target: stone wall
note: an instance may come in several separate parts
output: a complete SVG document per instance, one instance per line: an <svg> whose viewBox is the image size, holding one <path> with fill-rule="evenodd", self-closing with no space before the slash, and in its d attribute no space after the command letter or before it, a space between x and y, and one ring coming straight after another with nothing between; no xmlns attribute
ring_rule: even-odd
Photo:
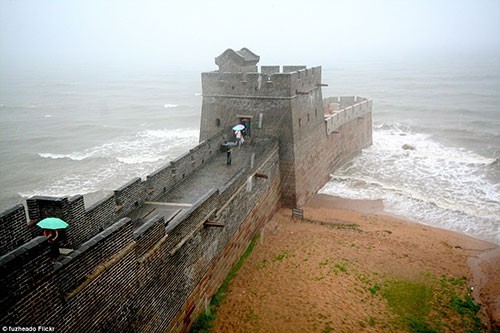
<svg viewBox="0 0 500 333"><path fill-rule="evenodd" d="M274 151L256 172L267 175L268 179L252 177L252 187L250 191L246 182L240 185L235 183L236 190L231 201L226 202L222 210L216 213L220 222L225 224L225 228L207 228L202 231L201 239L206 239L203 251L208 258L204 259L209 264L191 293L177 313L169 326L169 331L178 332L184 331L192 325L203 311L234 265L239 259L253 238L271 218L280 206L280 181L278 147ZM221 239L228 240L221 244Z"/></svg>
<svg viewBox="0 0 500 333"><path fill-rule="evenodd" d="M83 212L92 224L88 229L102 229L91 237L89 233L79 238L71 236L73 244L79 243L72 252L55 262L50 257L51 248L46 237L39 236L0 257L0 282L3 287L0 294L0 324L18 326L42 325L55 327L57 331L72 332L90 331L103 332L137 331L144 332L186 331L204 307L204 300L211 298L227 273L238 259L252 238L279 207L280 197L279 148L275 140L262 146L259 160L242 170L219 189L213 189L202 195L198 201L167 224L161 217L153 216L134 231L133 221L126 217L108 224L93 221L109 214L109 208L116 209L115 193ZM39 218L45 215L55 213L70 217L81 211L81 196L70 198L39 198L31 202L32 215ZM138 181L134 180L119 189L123 193L126 188L143 199L143 192L137 191ZM19 207L4 214L6 219L24 211ZM208 219L216 221L224 227L205 226ZM177 165L181 165L184 161L193 162L189 154L179 159ZM132 207L135 203L132 195L126 198ZM264 174L267 178L255 177L255 173Z"/></svg>
<svg viewBox="0 0 500 333"><path fill-rule="evenodd" d="M327 136L325 140L320 141L310 140L302 149L308 149L310 153L304 156L296 161L296 172L302 176L297 179L297 207L305 204L309 198L317 192L329 179L331 173L366 148L372 144L372 126L371 113L367 113L364 117L355 119L343 125Z"/></svg>
<svg viewBox="0 0 500 333"><path fill-rule="evenodd" d="M252 124L252 135L263 137L269 135L280 138L284 129L283 124L287 124L291 117L290 102L299 94L317 88L321 81L321 67L315 67L290 73L275 73L269 75L265 73L222 73L214 72L202 73L202 80L203 96L200 135L201 141L222 131L226 131L239 122L239 116L249 116L253 119ZM260 117L262 117L262 126L258 126Z"/></svg>
<svg viewBox="0 0 500 333"><path fill-rule="evenodd" d="M343 125L357 118L363 117L372 111L372 101L358 96L341 96L339 97L329 97L324 100L325 110L325 120L327 127L327 134L334 132Z"/></svg>
<svg viewBox="0 0 500 333"><path fill-rule="evenodd" d="M349 96L338 98L329 98L324 101L326 106L332 101L342 102L343 109L335 111L333 115L327 112L324 114L321 126L315 123L310 126L316 126L311 129L303 129L299 127L296 132L295 141L297 142L295 146L295 181L296 191L295 204L299 207L307 202L329 179L329 175L344 163L372 144L372 120L371 115L372 101L359 97ZM336 120L340 118L341 121L332 121L332 118ZM290 199L290 204L294 202Z"/></svg>

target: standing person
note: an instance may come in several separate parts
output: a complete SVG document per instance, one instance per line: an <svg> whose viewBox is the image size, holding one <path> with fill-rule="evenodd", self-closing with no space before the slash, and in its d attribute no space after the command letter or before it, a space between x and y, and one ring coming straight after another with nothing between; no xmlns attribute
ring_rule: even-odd
<svg viewBox="0 0 500 333"><path fill-rule="evenodd" d="M229 146L227 146L227 165L231 165L231 158L232 148Z"/></svg>
<svg viewBox="0 0 500 333"><path fill-rule="evenodd" d="M239 130L238 130L235 132L236 136L236 140L238 144L239 149L240 148L243 142L243 136L241 131Z"/></svg>

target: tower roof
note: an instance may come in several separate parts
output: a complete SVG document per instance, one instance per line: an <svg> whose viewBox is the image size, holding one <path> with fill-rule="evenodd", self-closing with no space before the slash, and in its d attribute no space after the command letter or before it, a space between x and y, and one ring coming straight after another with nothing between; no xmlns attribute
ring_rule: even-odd
<svg viewBox="0 0 500 333"><path fill-rule="evenodd" d="M248 49L243 47L240 51L235 51L229 48L225 50L222 54L215 58L215 63L219 66L223 66L226 62L230 60L235 63L241 66L255 65L260 61L260 57Z"/></svg>

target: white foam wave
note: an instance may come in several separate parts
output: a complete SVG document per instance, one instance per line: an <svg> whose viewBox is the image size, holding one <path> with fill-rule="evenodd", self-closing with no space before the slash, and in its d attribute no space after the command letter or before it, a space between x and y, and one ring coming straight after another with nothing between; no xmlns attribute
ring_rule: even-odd
<svg viewBox="0 0 500 333"><path fill-rule="evenodd" d="M156 170L170 160L178 156L196 145L198 141L198 131L191 129L179 129L173 130L160 129L156 130L144 130L129 136L118 138L111 142L68 154L58 153L40 153L39 156L43 158L63 161L68 160L78 161L78 172L74 172L75 168L60 167L61 172L46 179L45 185L26 192L18 193L25 198L36 195L61 196L90 193L102 190L114 190L134 177L143 177Z"/></svg>
<svg viewBox="0 0 500 333"><path fill-rule="evenodd" d="M164 108L174 108L178 107L178 104L164 104Z"/></svg>
<svg viewBox="0 0 500 333"><path fill-rule="evenodd" d="M324 186L321 193L356 199L383 199L387 210L392 213L401 215L425 223L449 229L468 232L478 237L487 233L497 235L500 224L500 196L499 185L487 176L494 160L463 149L448 147L436 142L428 135L412 132L410 128L383 125L375 127L373 134L374 144L351 162L340 169L332 176L331 181ZM402 150L404 143L413 146L415 150ZM489 236L490 240L496 240L494 236Z"/></svg>
<svg viewBox="0 0 500 333"><path fill-rule="evenodd" d="M53 116L49 114L48 114L43 117L45 118L50 118Z"/></svg>
<svg viewBox="0 0 500 333"><path fill-rule="evenodd" d="M67 159L75 161L80 161L85 159L91 157L91 154L79 153L64 154L44 153L38 153L39 156L43 158L54 159Z"/></svg>
<svg viewBox="0 0 500 333"><path fill-rule="evenodd" d="M188 138L197 137L199 132L193 129L182 129L168 130L159 129L155 130L146 130L138 133L137 136L140 137L149 137L156 138L171 139Z"/></svg>
<svg viewBox="0 0 500 333"><path fill-rule="evenodd" d="M115 158L120 162L122 163L129 164L133 164L150 163L159 161L165 159L165 156L145 155L142 155L138 156L119 157Z"/></svg>
<svg viewBox="0 0 500 333"><path fill-rule="evenodd" d="M183 147L190 148L196 144L198 136L198 131L193 129L181 129L169 130L159 129L157 130L146 130L139 132L135 136L119 138L115 141L92 147L82 151L65 154L59 153L39 153L38 155L43 158L54 159L67 159L75 161L80 161L88 159L103 158L117 158L120 162L133 164L140 163L141 159L144 163L153 162L163 159L162 153L167 152L170 148ZM137 162L130 162L135 159Z"/></svg>

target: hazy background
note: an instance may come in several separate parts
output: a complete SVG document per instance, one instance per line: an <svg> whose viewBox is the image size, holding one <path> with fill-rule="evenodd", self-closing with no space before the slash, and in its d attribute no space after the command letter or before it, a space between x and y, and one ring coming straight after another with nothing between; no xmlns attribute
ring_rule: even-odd
<svg viewBox="0 0 500 333"><path fill-rule="evenodd" d="M77 0L73 1L53 0L0 0L0 71L66 67L114 69L168 69L182 67L205 70L214 68L213 58L227 48L247 47L262 56L261 64L283 64L283 59L292 64L320 65L328 66L344 61L382 57L403 58L410 54L444 54L471 55L487 53L500 54L500 0L449 0L353 1L321 0L317 1L271 0L238 1L230 0L196 1L175 1Z"/></svg>

